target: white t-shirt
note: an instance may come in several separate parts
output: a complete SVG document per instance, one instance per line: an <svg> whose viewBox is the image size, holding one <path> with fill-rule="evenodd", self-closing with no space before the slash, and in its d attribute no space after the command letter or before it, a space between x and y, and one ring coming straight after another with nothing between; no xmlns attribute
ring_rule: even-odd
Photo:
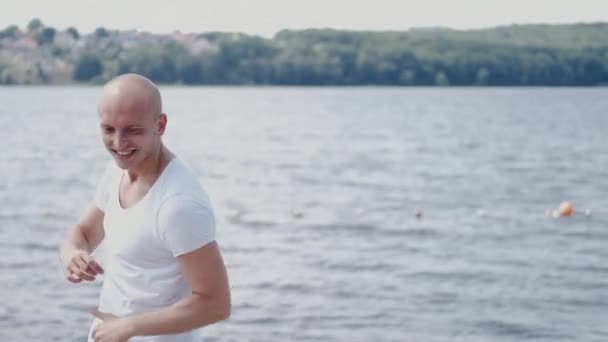
<svg viewBox="0 0 608 342"><path fill-rule="evenodd" d="M122 177L127 173L112 162L108 165L96 192L95 199L96 204L104 213L105 247L106 255L104 269L104 279L99 302L99 310L119 316L123 316L159 310L175 303L191 294L191 290L183 277L176 257L194 250L215 240L215 219L209 198L192 171L179 158L173 158L143 198L130 208L123 209L119 201L119 188ZM197 330L177 335L136 337L129 340L135 342L180 342L201 341ZM94 320L91 330L100 321Z"/></svg>

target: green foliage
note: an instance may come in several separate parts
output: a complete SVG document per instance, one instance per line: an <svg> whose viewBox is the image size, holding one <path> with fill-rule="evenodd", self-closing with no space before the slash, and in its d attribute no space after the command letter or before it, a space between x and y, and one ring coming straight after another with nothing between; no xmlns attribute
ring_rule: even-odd
<svg viewBox="0 0 608 342"><path fill-rule="evenodd" d="M62 58L68 55L69 55L70 51L69 49L62 47L54 45L53 44L50 48L50 51L52 56Z"/></svg>
<svg viewBox="0 0 608 342"><path fill-rule="evenodd" d="M11 25L4 29L5 30L0 31L0 39L7 38L9 37L15 39L18 33L19 33L19 29L18 26L14 25Z"/></svg>
<svg viewBox="0 0 608 342"><path fill-rule="evenodd" d="M40 31L44 26L41 20L37 18L33 18L28 24L27 27L27 31L31 33L34 33Z"/></svg>
<svg viewBox="0 0 608 342"><path fill-rule="evenodd" d="M159 83L210 84L344 85L465 86L537 86L561 85L583 86L608 84L608 24L544 25L514 25L481 30L417 29L401 32L342 31L329 29L283 30L270 39L238 33L208 32L174 39L169 35L111 32L100 26L91 36L82 37L83 42L73 46L86 46L85 52L71 46L59 48L53 45L55 30L33 19L28 28L46 54L74 64L74 80L100 82L126 72L140 73ZM0 38L18 34L18 28L0 30ZM75 28L66 30L76 39L81 36Z"/></svg>
<svg viewBox="0 0 608 342"><path fill-rule="evenodd" d="M165 44L147 44L128 50L120 62L119 73L125 73L132 72L141 74L158 83L173 83L178 81L177 58L186 54L185 49L178 44L173 42Z"/></svg>
<svg viewBox="0 0 608 342"><path fill-rule="evenodd" d="M573 36L560 26L551 31L551 27L515 27L471 31L429 30L402 32L360 32L329 30L282 31L272 39L229 33L205 33L197 36L217 46L217 53L194 55L177 43L147 44L131 49L121 57L118 72L139 72L161 83L208 84L274 84L297 85L345 85L368 84L407 85L588 85L608 82L607 40L582 39L572 42ZM572 29L596 37L595 31L577 25ZM589 46L581 45L580 41L592 42Z"/></svg>
<svg viewBox="0 0 608 342"><path fill-rule="evenodd" d="M39 45L52 44L54 40L56 34L56 30L54 28L48 27L43 29L35 35L35 38L38 44Z"/></svg>
<svg viewBox="0 0 608 342"><path fill-rule="evenodd" d="M75 28L73 27L69 27L66 31L67 33L71 35L73 39L77 40L80 39L80 35L79 31Z"/></svg>
<svg viewBox="0 0 608 342"><path fill-rule="evenodd" d="M0 85L11 85L16 83L13 77L8 69L4 69L0 64Z"/></svg>
<svg viewBox="0 0 608 342"><path fill-rule="evenodd" d="M90 81L102 75L103 71L103 65L99 57L90 54L86 54L81 56L77 62L74 72L73 80L82 81Z"/></svg>
<svg viewBox="0 0 608 342"><path fill-rule="evenodd" d="M103 38L111 36L110 35L110 33L103 27L98 27L94 32L95 37L99 39Z"/></svg>

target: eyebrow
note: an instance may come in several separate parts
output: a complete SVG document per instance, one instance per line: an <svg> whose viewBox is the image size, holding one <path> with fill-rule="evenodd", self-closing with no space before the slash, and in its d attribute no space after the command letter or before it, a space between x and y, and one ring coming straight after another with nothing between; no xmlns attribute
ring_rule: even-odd
<svg viewBox="0 0 608 342"><path fill-rule="evenodd" d="M123 129L143 129L143 127L138 125L128 125ZM104 123L100 124L100 127L105 128L114 128L116 127L106 124L102 124Z"/></svg>

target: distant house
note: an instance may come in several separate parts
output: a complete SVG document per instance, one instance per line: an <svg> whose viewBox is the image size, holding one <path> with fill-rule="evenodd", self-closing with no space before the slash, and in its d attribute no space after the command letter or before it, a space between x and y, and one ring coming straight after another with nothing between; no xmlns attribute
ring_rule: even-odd
<svg viewBox="0 0 608 342"><path fill-rule="evenodd" d="M23 50L34 50L38 48L38 44L36 40L32 37L28 35L27 36L23 36L14 42L13 46L18 49Z"/></svg>

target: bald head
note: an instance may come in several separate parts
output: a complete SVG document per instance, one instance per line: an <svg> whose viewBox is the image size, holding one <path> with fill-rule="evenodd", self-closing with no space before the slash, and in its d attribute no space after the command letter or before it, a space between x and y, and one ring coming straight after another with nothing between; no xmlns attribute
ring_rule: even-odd
<svg viewBox="0 0 608 342"><path fill-rule="evenodd" d="M138 112L156 116L162 114L162 102L160 93L156 85L148 79L138 74L124 74L113 79L104 86L102 96L99 102L98 109L99 113L109 112L122 113Z"/></svg>
<svg viewBox="0 0 608 342"><path fill-rule="evenodd" d="M162 147L161 137L166 129L167 117L162 112L161 95L156 85L146 78L135 74L125 74L114 79L105 85L98 107L100 125L104 144L121 168L126 169L136 168L151 157L157 156Z"/></svg>

